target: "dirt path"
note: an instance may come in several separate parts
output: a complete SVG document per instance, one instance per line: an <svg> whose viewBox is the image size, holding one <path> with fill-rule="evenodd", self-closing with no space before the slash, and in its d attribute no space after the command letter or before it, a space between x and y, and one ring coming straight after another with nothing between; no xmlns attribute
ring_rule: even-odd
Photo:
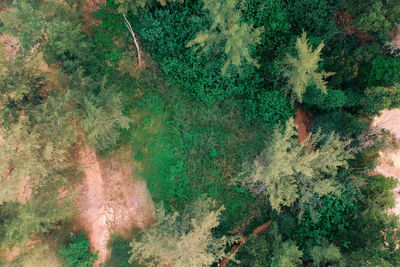
<svg viewBox="0 0 400 267"><path fill-rule="evenodd" d="M121 154L111 160L99 159L96 155L94 151L88 150L82 152L82 164L86 167L84 172L85 176L82 182L82 191L78 200L78 205L81 212L78 217L78 222L84 229L87 233L93 251L99 251L99 258L95 266L101 265L106 259L108 255L107 243L112 233L118 233L124 235L128 234L132 227L144 228L152 221L151 216L152 206L145 182L138 180L134 180L132 176L132 162L126 161L132 157L127 153Z"/></svg>
<svg viewBox="0 0 400 267"><path fill-rule="evenodd" d="M395 198L395 207L391 210L389 212L400 215L400 149L396 151L384 151L380 152L379 164L374 171L387 177L396 177L399 181L397 187L393 191ZM380 129L384 129L388 130L395 135L396 139L400 139L400 109L395 109L391 110L386 110L382 111L381 116L374 118L371 126L376 127Z"/></svg>

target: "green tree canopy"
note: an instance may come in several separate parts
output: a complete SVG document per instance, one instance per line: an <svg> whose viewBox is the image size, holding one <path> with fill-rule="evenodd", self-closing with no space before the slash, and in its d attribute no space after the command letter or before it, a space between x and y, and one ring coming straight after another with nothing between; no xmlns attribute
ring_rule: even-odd
<svg viewBox="0 0 400 267"><path fill-rule="evenodd" d="M216 228L219 224L219 220L223 207L215 209L216 202L210 199L199 200L188 206L184 212L180 215L178 213L166 214L162 207L158 208L156 212L156 216L157 222L153 224L150 228L144 231L140 240L135 240L131 243L132 249L132 256L130 260L149 266L159 266L171 264L176 267L192 267L209 266L221 259L226 255L225 251L226 245L238 240L237 238L224 236L217 238L213 236L212 229Z"/></svg>
<svg viewBox="0 0 400 267"><path fill-rule="evenodd" d="M354 22L351 23L358 28L375 33L386 34L390 30L396 28L399 23L400 9L400 2L396 0L341 0L340 3L346 10L348 14L354 17Z"/></svg>
<svg viewBox="0 0 400 267"><path fill-rule="evenodd" d="M287 56L286 61L287 67L284 71L284 75L289 79L289 86L291 86L295 97L301 103L303 99L303 95L310 84L312 84L326 93L326 83L325 79L334 73L328 73L324 71L318 72L319 62L321 61L320 54L324 44L320 43L318 47L314 51L308 42L306 33L303 32L302 36L297 39L296 44L297 58L289 54Z"/></svg>
<svg viewBox="0 0 400 267"><path fill-rule="evenodd" d="M316 194L323 196L335 190L337 185L334 178L339 168L348 166L347 159L351 158L351 153L345 149L350 142L344 142L339 139L339 136L333 133L327 136L322 135L318 132L310 136L301 144L297 138L297 134L292 118L286 124L284 134L280 128L275 128L273 136L266 149L261 153L244 173L244 183L250 183L254 185L261 184L261 191L266 194L273 209L281 212L282 206L292 206L298 199L300 207L304 208L309 200Z"/></svg>
<svg viewBox="0 0 400 267"><path fill-rule="evenodd" d="M191 40L186 46L190 47L198 45L203 51L207 51L213 49L217 46L225 43L224 51L227 56L227 60L222 68L222 73L225 73L230 65L233 65L239 67L244 59L245 60L257 66L259 66L256 60L251 55L251 46L259 43L263 28L254 29L252 25L244 22L243 23L241 10L239 8L240 5L238 0L225 0L221 1L215 0L204 0L204 9L208 11L210 14L212 21L211 27L207 30L198 33L195 39Z"/></svg>

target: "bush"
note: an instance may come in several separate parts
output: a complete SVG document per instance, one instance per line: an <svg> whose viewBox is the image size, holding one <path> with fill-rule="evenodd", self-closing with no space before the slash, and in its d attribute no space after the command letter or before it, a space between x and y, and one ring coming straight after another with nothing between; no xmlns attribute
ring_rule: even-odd
<svg viewBox="0 0 400 267"><path fill-rule="evenodd" d="M363 65L360 71L360 76L361 84L366 87L379 86L388 86L395 82L400 80L400 59L384 55L378 55L369 63Z"/></svg>
<svg viewBox="0 0 400 267"><path fill-rule="evenodd" d="M288 3L289 8L292 27L293 27L296 34L299 35L303 30L309 33L310 36L314 36L323 37L331 35L335 30L336 25L333 16L333 12L337 5L334 0L289 0Z"/></svg>
<svg viewBox="0 0 400 267"><path fill-rule="evenodd" d="M254 99L249 99L245 101L245 121L251 121L257 118L260 118L272 128L278 123L285 123L288 119L294 115L295 111L290 99L280 92L278 91L268 91L260 94Z"/></svg>
<svg viewBox="0 0 400 267"><path fill-rule="evenodd" d="M127 240L120 236L111 236L111 238L109 242L109 247L111 251L109 259L106 261L105 266L108 267L127 267L134 266L128 262L130 257L130 252L132 249L129 244L130 242L131 241ZM133 265L136 266L140 266L138 265Z"/></svg>
<svg viewBox="0 0 400 267"><path fill-rule="evenodd" d="M400 103L400 85L398 84L388 88L384 87L373 87L365 89L365 97L361 101L364 106L364 112L370 116L377 115L384 109L389 109L394 107L398 107Z"/></svg>
<svg viewBox="0 0 400 267"><path fill-rule="evenodd" d="M255 88L260 87L259 85L263 80L248 63L244 63L243 70L240 74L232 68L228 69L226 75L221 75L221 69L226 61L226 56L221 48L217 45L207 52L199 54L191 48L186 47L187 43L194 38L196 33L207 28L208 21L206 16L198 11L203 9L199 6L189 8L189 7L183 4L172 4L166 8L160 9L155 9L152 13L146 14L140 18L140 35L146 42L145 48L160 62L161 68L168 78L173 84L178 85L181 89L191 93L194 97L203 102L209 104L215 104L234 96L241 96L246 92L251 91Z"/></svg>
<svg viewBox="0 0 400 267"><path fill-rule="evenodd" d="M97 260L97 254L91 253L89 249L90 244L88 240L82 232L78 234L73 236L70 242L67 246L62 246L58 251L61 258L63 262L63 266L68 267L92 267L93 263Z"/></svg>
<svg viewBox="0 0 400 267"><path fill-rule="evenodd" d="M325 242L334 244L341 248L347 249L354 238L354 233L353 229L356 227L358 219L355 215L360 212L360 205L359 201L361 194L358 189L350 184L345 184L339 194L330 194L321 198L315 198L313 205L313 212L306 212L302 218L298 221L295 237L300 247L304 248L312 244L317 246L324 245Z"/></svg>
<svg viewBox="0 0 400 267"><path fill-rule="evenodd" d="M315 132L321 127L322 132L327 133L334 131L341 135L345 135L354 138L367 128L368 124L366 121L359 119L353 115L342 110L340 111L335 111L330 113L326 113L315 117L315 118L312 130Z"/></svg>
<svg viewBox="0 0 400 267"><path fill-rule="evenodd" d="M343 107L346 104L347 100L346 96L344 92L340 90L327 89L327 93L322 92L322 91L314 86L309 86L304 96L303 101L305 104L312 105L316 105L319 109L324 110L330 110Z"/></svg>

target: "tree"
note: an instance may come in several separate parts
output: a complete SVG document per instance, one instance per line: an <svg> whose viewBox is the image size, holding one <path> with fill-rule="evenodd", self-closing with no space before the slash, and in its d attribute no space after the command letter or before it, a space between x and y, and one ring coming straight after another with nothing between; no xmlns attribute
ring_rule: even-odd
<svg viewBox="0 0 400 267"><path fill-rule="evenodd" d="M338 262L341 258L342 256L339 249L332 244L328 246L316 246L311 249L310 253L313 260L316 265L323 264L325 264L329 262Z"/></svg>
<svg viewBox="0 0 400 267"><path fill-rule="evenodd" d="M368 31L373 33L377 33L382 35L386 34L390 30L396 28L399 22L398 19L400 15L400 3L396 0L341 0L340 3L343 8L346 9L346 13L354 17L354 22L351 23L356 27L360 29Z"/></svg>
<svg viewBox="0 0 400 267"><path fill-rule="evenodd" d="M227 56L227 60L222 68L222 73L225 73L230 65L239 67L243 59L254 65L259 66L256 60L251 55L251 46L259 43L263 28L254 29L253 26L242 21L242 16L241 12L238 8L239 4L239 0L226 0L222 1L212 0L204 0L204 5L203 9L209 11L212 21L211 27L207 30L198 33L195 39L191 40L187 45L188 47L197 46L201 47L203 51L207 51L213 49L221 43L225 42L225 47L224 51Z"/></svg>
<svg viewBox="0 0 400 267"><path fill-rule="evenodd" d="M84 129L86 138L95 149L102 150L106 150L117 144L120 134L120 130L129 128L129 120L122 112L123 103L120 94L109 92L103 89L103 90L98 96L90 95L83 99L84 114L80 122Z"/></svg>
<svg viewBox="0 0 400 267"><path fill-rule="evenodd" d="M57 199L57 191L53 192L49 192L49 190L43 190L39 194L35 194L28 202L24 204L13 202L9 202L0 204L0 248L7 248L20 247L30 240L36 240L44 234L48 234L52 230L57 229L60 222L67 220L71 213L71 203L70 199L62 201L61 206Z"/></svg>
<svg viewBox="0 0 400 267"><path fill-rule="evenodd" d="M118 12L121 13L124 19L124 22L134 40L138 55L138 63L139 67L142 64L141 59L141 51L138 40L137 40L135 32L134 32L130 23L126 16L129 11L133 13L135 15L137 15L138 9L144 9L147 5L151 4L151 1L147 0L117 0L115 1L118 5L119 3ZM161 5L166 5L166 1L181 1L179 0L158 0L158 3L159 1Z"/></svg>
<svg viewBox="0 0 400 267"><path fill-rule="evenodd" d="M219 226L219 220L223 207L215 209L216 202L210 199L198 200L186 208L184 212L180 215L178 213L166 214L162 207L158 208L156 212L156 216L157 222L152 225L149 229L144 231L140 240L135 240L131 243L132 249L132 256L130 261L138 262L147 266L158 266L169 265L179 267L192 267L209 266L226 256L225 250L226 245L238 240L236 237L229 237L223 236L219 238L213 237L211 230Z"/></svg>
<svg viewBox="0 0 400 267"><path fill-rule="evenodd" d="M332 73L328 73L324 71L318 72L319 62L321 61L320 56L321 51L324 45L322 41L319 45L316 50L313 51L312 47L308 42L307 37L305 32L303 32L302 36L297 39L296 43L296 47L298 58L293 57L292 55L288 54L286 60L287 69L284 70L284 74L289 80L289 84L292 88L296 98L301 103L303 99L303 95L310 84L314 85L325 93L326 93L326 83L327 83L324 79L334 74Z"/></svg>
<svg viewBox="0 0 400 267"><path fill-rule="evenodd" d="M7 127L11 121L15 121L15 116L18 116L22 110L27 108L27 102L31 102L33 98L41 93L43 86L44 74L39 70L39 66L43 59L41 53L36 53L22 57L21 55L17 55L14 57L7 58L7 54L3 47L0 47L0 104L1 108L0 111L3 127Z"/></svg>
<svg viewBox="0 0 400 267"><path fill-rule="evenodd" d="M363 103L365 113L371 116L380 114L381 110L399 107L400 103L400 84L397 83L390 87L370 87L365 90L365 96L361 100L362 105Z"/></svg>
<svg viewBox="0 0 400 267"><path fill-rule="evenodd" d="M303 254L302 251L299 250L294 241L289 240L289 241L284 242L280 245L282 246L277 246L274 251L274 255L272 258L271 267L295 267L301 264L301 258Z"/></svg>
<svg viewBox="0 0 400 267"><path fill-rule="evenodd" d="M283 206L292 206L298 199L300 209L304 209L308 202L312 199L315 194L322 196L334 191L337 187L337 183L330 177L334 177L340 167L347 167L347 159L351 158L351 154L345 149L350 142L344 142L339 140L339 136L333 133L326 136L322 135L318 132L309 136L302 144L298 141L296 132L294 127L293 118L287 121L284 133L277 127L275 128L272 140L267 144L267 148L255 159L254 163L247 167L245 172L241 174L243 183L250 183L253 187L266 194L273 209L280 212Z"/></svg>
<svg viewBox="0 0 400 267"><path fill-rule="evenodd" d="M271 226L268 231L264 231L258 235L253 234L249 236L249 240L245 243L239 251L237 257L240 262L238 265L232 264L233 266L266 267L264 266L284 267L291 266L295 267L300 265L303 252L299 249L294 241L290 239L285 240L279 232L277 223L272 222Z"/></svg>
<svg viewBox="0 0 400 267"><path fill-rule="evenodd" d="M76 8L72 8L66 3L55 0L51 0L44 2L35 0L31 1L23 0L13 2L13 8L0 15L0 19L4 24L2 27L2 31L19 39L22 51L26 53L33 50L44 51L44 57L47 63L54 63L60 60L81 58L87 57L87 53L88 43L84 41L85 36L82 31L79 18L80 14Z"/></svg>

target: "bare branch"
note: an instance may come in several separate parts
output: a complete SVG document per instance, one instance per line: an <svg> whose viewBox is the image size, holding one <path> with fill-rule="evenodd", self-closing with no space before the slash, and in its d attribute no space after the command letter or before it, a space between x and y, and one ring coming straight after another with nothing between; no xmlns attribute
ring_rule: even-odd
<svg viewBox="0 0 400 267"><path fill-rule="evenodd" d="M125 14L123 14L124 19L125 21L125 25L126 25L134 40L135 45L137 50L138 56L138 65L141 66L141 52L138 41L137 40L134 32Z"/></svg>

